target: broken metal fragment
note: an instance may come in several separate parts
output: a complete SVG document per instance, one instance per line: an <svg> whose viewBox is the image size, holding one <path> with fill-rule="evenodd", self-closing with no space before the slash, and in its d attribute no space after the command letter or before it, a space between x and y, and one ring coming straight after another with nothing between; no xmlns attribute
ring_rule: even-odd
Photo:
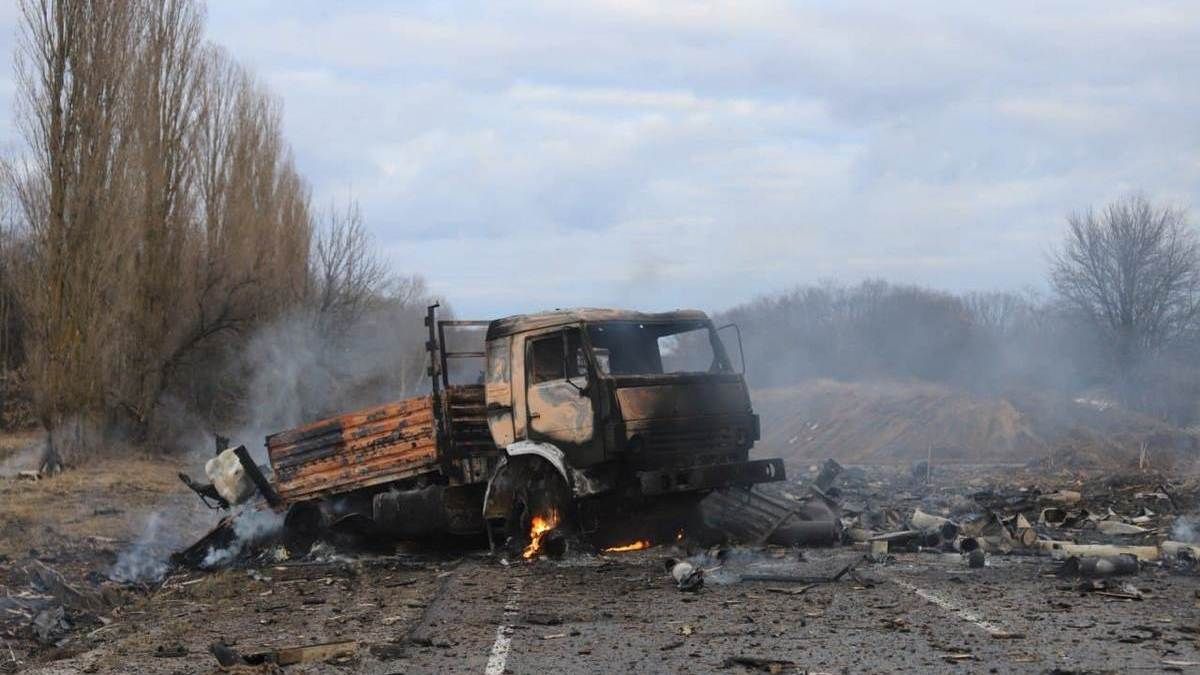
<svg viewBox="0 0 1200 675"><path fill-rule="evenodd" d="M1113 536L1144 534L1150 531L1135 525L1113 520L1104 520L1096 523L1096 529L1103 534Z"/></svg>
<svg viewBox="0 0 1200 675"><path fill-rule="evenodd" d="M1125 554L1134 555L1139 561L1150 561L1159 560L1160 552L1158 546L1122 546L1102 544L1077 544L1070 542L1047 540L1039 540L1038 545L1042 550L1047 551L1055 558L1063 558L1071 556L1113 556Z"/></svg>
<svg viewBox="0 0 1200 675"><path fill-rule="evenodd" d="M814 481L814 485L823 492L827 492L843 469L843 467L831 458L827 458L820 466L819 474Z"/></svg>
<svg viewBox="0 0 1200 675"><path fill-rule="evenodd" d="M674 580L678 589L682 591L698 591L704 584L704 570L687 561L670 558L664 561L665 567Z"/></svg>
<svg viewBox="0 0 1200 675"><path fill-rule="evenodd" d="M794 669L796 664L794 662L782 659L761 657L746 655L736 655L726 658L724 663L727 668L735 666L741 666L763 672L776 673Z"/></svg>
<svg viewBox="0 0 1200 675"><path fill-rule="evenodd" d="M1137 557L1127 554L1100 557L1092 556L1072 556L1067 558L1061 571L1062 576L1094 578L1135 574L1140 570Z"/></svg>
<svg viewBox="0 0 1200 675"><path fill-rule="evenodd" d="M910 520L913 528L926 532L930 532L934 531L938 532L943 540L952 540L958 535L959 529L958 524L946 518L926 513L918 507L914 512Z"/></svg>
<svg viewBox="0 0 1200 675"><path fill-rule="evenodd" d="M1165 541L1161 543L1160 547L1165 556L1173 558L1189 557L1193 560L1200 560L1200 545L1191 544L1182 542L1170 541Z"/></svg>

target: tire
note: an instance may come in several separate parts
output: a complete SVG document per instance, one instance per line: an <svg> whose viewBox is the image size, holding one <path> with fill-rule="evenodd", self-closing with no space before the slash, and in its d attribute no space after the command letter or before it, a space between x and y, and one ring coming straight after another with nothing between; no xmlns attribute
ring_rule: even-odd
<svg viewBox="0 0 1200 675"><path fill-rule="evenodd" d="M516 474L517 485L513 492L504 528L507 550L514 555L521 555L530 543L530 536L534 517L554 514L556 521L554 527L556 540L561 538L564 543L567 537L574 533L575 515L570 489L555 468L543 460L530 458L510 465Z"/></svg>
<svg viewBox="0 0 1200 675"><path fill-rule="evenodd" d="M305 502L295 504L289 508L285 517L283 542L290 559L300 559L307 555L321 535L322 529L322 515L318 506L312 503Z"/></svg>

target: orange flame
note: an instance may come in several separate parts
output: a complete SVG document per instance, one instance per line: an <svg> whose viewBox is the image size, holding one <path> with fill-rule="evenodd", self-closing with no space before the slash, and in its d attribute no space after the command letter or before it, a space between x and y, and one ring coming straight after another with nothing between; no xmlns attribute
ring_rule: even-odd
<svg viewBox="0 0 1200 675"><path fill-rule="evenodd" d="M530 559L539 553L541 546L541 541L544 535L556 527L558 523L557 513L552 512L546 516L534 516L531 521L530 542L525 548L522 553L523 559Z"/></svg>
<svg viewBox="0 0 1200 675"><path fill-rule="evenodd" d="M649 548L651 545L650 541L646 540L638 540L628 544L611 547L603 549L603 552L608 553L630 552Z"/></svg>

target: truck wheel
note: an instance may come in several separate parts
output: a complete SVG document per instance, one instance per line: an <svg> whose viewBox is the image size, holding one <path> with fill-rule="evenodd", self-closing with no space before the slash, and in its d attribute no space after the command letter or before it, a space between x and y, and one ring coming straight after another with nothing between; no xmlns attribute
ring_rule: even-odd
<svg viewBox="0 0 1200 675"><path fill-rule="evenodd" d="M515 487L505 523L505 531L508 550L514 555L533 555L539 553L554 556L560 555L565 552L567 538L573 533L575 519L570 490L563 479L553 467L544 461L533 460L514 464L513 469L521 474L515 477ZM534 535L539 535L539 547L536 551L529 548ZM535 519L538 519L538 529L549 528L535 533Z"/></svg>
<svg viewBox="0 0 1200 675"><path fill-rule="evenodd" d="M283 542L290 559L299 559L307 555L320 536L322 516L319 507L310 503L296 503L289 508L284 521L284 535Z"/></svg>

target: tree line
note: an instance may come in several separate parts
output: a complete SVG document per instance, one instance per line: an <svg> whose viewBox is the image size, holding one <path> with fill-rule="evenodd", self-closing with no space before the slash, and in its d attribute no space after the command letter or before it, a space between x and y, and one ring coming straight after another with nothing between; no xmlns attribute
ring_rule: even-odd
<svg viewBox="0 0 1200 675"><path fill-rule="evenodd" d="M204 37L204 7L199 0L20 0L20 32L16 56L19 149L0 170L0 423L35 423L47 432L45 467L53 469L67 455L116 439L166 448L194 442L197 432L252 430L245 442L261 445L261 435L331 412L413 393L425 386L423 307L433 299L421 279L395 276L380 259L354 203L317 210L282 132L280 103L253 74ZM1068 217L1065 239L1048 260L1048 293L952 293L883 281L809 285L759 298L718 314L742 326L752 386L782 386L810 378L918 378L992 392L1027 387L1072 394L1089 389L1181 424L1194 423L1200 403L1199 336L1200 249L1185 212L1132 195Z"/></svg>
<svg viewBox="0 0 1200 675"><path fill-rule="evenodd" d="M815 376L845 379L908 378L936 381L991 393L1031 388L1074 396L1085 390L1181 425L1195 424L1200 413L1200 330L1200 245L1184 210L1155 204L1139 193L1116 199L1102 209L1069 214L1063 242L1049 255L1047 277L1050 293L1024 292L950 293L933 289L874 280L851 285L832 283L802 286L779 294L764 296L720 313L718 321L735 321L742 327L750 384L761 387L790 385Z"/></svg>
<svg viewBox="0 0 1200 675"><path fill-rule="evenodd" d="M282 132L280 103L253 74L204 37L205 9L199 0L20 0L20 29L15 57L20 148L3 166L0 244L0 341L6 399L24 399L30 417L48 432L47 468L59 464L60 449L85 446L91 432L136 442L170 442L169 430L184 409L215 427L232 424L248 393L240 354L256 333L288 316L318 330L332 355L341 337L368 316L378 317L424 300L420 279L395 279L377 257L354 204L318 213Z"/></svg>

